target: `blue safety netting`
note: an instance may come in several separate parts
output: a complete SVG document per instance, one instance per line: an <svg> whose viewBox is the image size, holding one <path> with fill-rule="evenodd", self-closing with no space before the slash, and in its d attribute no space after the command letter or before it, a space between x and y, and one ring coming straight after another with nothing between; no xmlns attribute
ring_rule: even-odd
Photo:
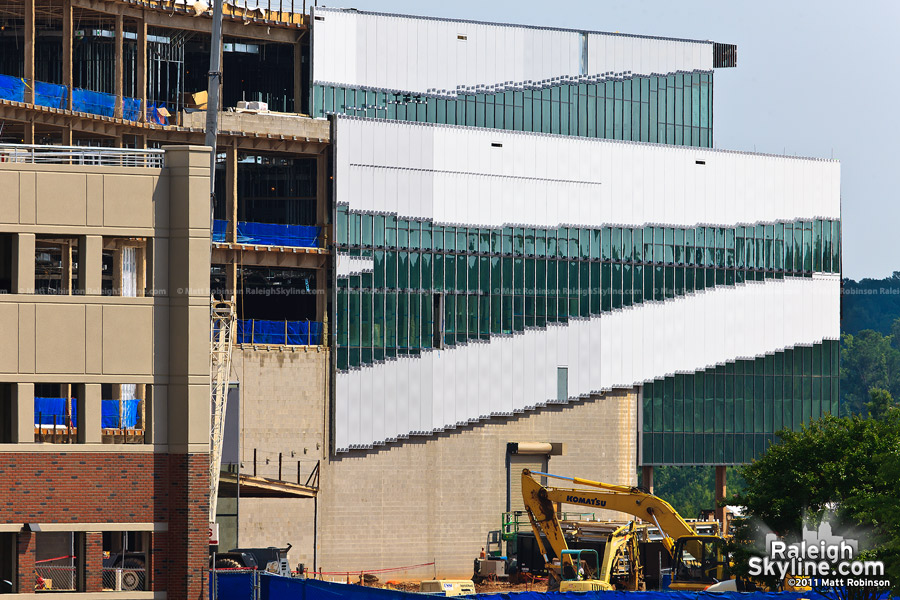
<svg viewBox="0 0 900 600"><path fill-rule="evenodd" d="M54 398L34 397L34 418L35 425L43 425L47 426L60 425L67 425L66 408L67 398ZM77 404L74 400L70 400L71 404L71 427L77 427Z"/></svg>
<svg viewBox="0 0 900 600"><path fill-rule="evenodd" d="M422 600L422 594L305 579L293 579L260 572L220 573L216 575L217 596L211 589L210 600ZM730 592L712 593L708 592L664 591L631 592L619 591L599 591L595 592L515 592L492 594L478 594L473 596L479 600L797 600L823 597L813 592L756 592L748 593ZM252 585L258 576L259 586Z"/></svg>
<svg viewBox="0 0 900 600"><path fill-rule="evenodd" d="M77 112L83 112L105 116L114 117L115 103L116 98L114 95L77 88L73 88L73 110Z"/></svg>
<svg viewBox="0 0 900 600"><path fill-rule="evenodd" d="M237 321L237 343L244 344L299 345L321 345L323 328L323 324L319 322L307 321L277 321L251 319Z"/></svg>
<svg viewBox="0 0 900 600"><path fill-rule="evenodd" d="M217 242L224 242L226 238L227 228L227 220L222 220L217 219L213 221L212 241Z"/></svg>
<svg viewBox="0 0 900 600"><path fill-rule="evenodd" d="M35 81L34 96L34 103L37 105L61 109L67 109L67 97L68 95L66 86L62 85Z"/></svg>
<svg viewBox="0 0 900 600"><path fill-rule="evenodd" d="M20 78L4 75L0 75L0 99L20 102L24 102L24 96L25 86L24 81Z"/></svg>
<svg viewBox="0 0 900 600"><path fill-rule="evenodd" d="M110 428L121 429L132 429L137 426L138 418L139 404L140 400L134 399L122 400L122 416L120 424L119 400L102 400L101 407L101 427L106 429Z"/></svg>
<svg viewBox="0 0 900 600"><path fill-rule="evenodd" d="M321 228L314 226L272 224L238 221L237 242L243 244L251 244L296 247L318 247ZM215 220L213 231L213 241L225 241L227 226L227 220Z"/></svg>

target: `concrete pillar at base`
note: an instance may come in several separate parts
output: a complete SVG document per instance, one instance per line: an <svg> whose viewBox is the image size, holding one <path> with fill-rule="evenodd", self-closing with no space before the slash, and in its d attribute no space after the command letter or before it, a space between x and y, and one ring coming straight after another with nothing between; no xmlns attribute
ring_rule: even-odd
<svg viewBox="0 0 900 600"><path fill-rule="evenodd" d="M724 506L720 506L720 502L724 500L726 496L726 466L715 466L715 495L716 507L715 511L716 519L722 524L724 532L726 525L724 515L725 510Z"/></svg>
<svg viewBox="0 0 900 600"><path fill-rule="evenodd" d="M641 477L641 487L645 488L649 493L653 494L654 488L653 479L654 467L646 465L642 466Z"/></svg>
<svg viewBox="0 0 900 600"><path fill-rule="evenodd" d="M100 532L86 532L84 535L84 592L101 592L103 588L103 534Z"/></svg>

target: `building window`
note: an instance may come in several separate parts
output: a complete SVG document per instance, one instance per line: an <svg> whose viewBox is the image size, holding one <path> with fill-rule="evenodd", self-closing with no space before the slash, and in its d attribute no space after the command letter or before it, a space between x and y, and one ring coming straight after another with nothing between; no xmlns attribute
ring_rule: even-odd
<svg viewBox="0 0 900 600"><path fill-rule="evenodd" d="M75 534L71 532L40 532L34 534L35 548L34 586L35 592L80 591L82 587L79 569L81 559Z"/></svg>
<svg viewBox="0 0 900 600"><path fill-rule="evenodd" d="M568 371L567 367L558 367L557 374L557 400L560 402L565 402L568 398Z"/></svg>
<svg viewBox="0 0 900 600"><path fill-rule="evenodd" d="M106 237L103 242L102 267L102 294L109 296L134 297L142 297L146 295L146 288L149 252L146 238L112 238Z"/></svg>
<svg viewBox="0 0 900 600"><path fill-rule="evenodd" d="M79 289L78 275L78 239L74 237L44 236L36 236L35 245L35 293L39 294L60 295L70 295Z"/></svg>
<svg viewBox="0 0 900 600"><path fill-rule="evenodd" d="M15 438L16 421L15 417L17 413L14 409L13 405L14 401L14 385L9 383L0 383L0 443L13 443Z"/></svg>
<svg viewBox="0 0 900 600"><path fill-rule="evenodd" d="M146 422L150 397L150 386L143 384L125 383L127 384L102 384L101 389L101 434L103 443L145 443Z"/></svg>
<svg viewBox="0 0 900 600"><path fill-rule="evenodd" d="M78 443L78 390L80 386L69 384L47 383L39 383L35 385L34 408L34 441L41 443Z"/></svg>
<svg viewBox="0 0 900 600"><path fill-rule="evenodd" d="M0 594L16 593L16 571L17 549L16 545L17 539L17 534L13 532L0 532Z"/></svg>
<svg viewBox="0 0 900 600"><path fill-rule="evenodd" d="M13 284L12 277L13 273L14 255L14 234L4 233L0 235L0 294L4 294L13 293Z"/></svg>
<svg viewBox="0 0 900 600"><path fill-rule="evenodd" d="M102 591L142 591L148 589L147 550L149 546L149 534L145 532L103 532Z"/></svg>

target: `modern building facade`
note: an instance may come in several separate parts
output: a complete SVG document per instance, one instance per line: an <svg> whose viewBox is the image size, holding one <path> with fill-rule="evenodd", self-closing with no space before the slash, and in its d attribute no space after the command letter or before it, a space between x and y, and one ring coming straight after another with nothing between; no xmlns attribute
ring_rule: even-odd
<svg viewBox="0 0 900 600"><path fill-rule="evenodd" d="M206 584L205 565L208 544L209 384L208 275L209 271L208 148L184 146L155 150L35 147L0 148L0 179L3 195L0 229L4 293L0 295L0 327L6 336L0 360L0 468L4 482L0 512L0 579L5 580L3 593L118 592L134 598L201 597Z"/></svg>
<svg viewBox="0 0 900 600"><path fill-rule="evenodd" d="M470 576L472 560L506 512L521 510L518 476L524 466L632 485L658 465L739 465L759 455L781 427L793 427L837 408L837 348L840 300L840 174L838 162L720 150L714 146L714 71L738 65L735 46L716 42L451 20L315 7L306 16L285 11L287 1L255 10L229 3L225 16L224 81L209 271L202 304L191 316L207 318L205 290L236 298L238 323L232 362L229 431L218 503L221 547L291 545L290 563L331 572L430 565L397 571L397 577ZM20 0L9 28L23 43L0 38L0 116L6 123L0 141L146 147L200 142L205 120L202 102L209 48L210 16L182 3L71 0L35 19L35 0ZM151 381L117 376L102 383L135 384L135 399ZM237 108L245 100L268 101L269 112ZM143 246L105 260L130 265ZM111 400L131 400L131 388L110 387ZM5 531L20 536L25 520L11 517ZM107 234L154 237L119 228ZM69 205L56 203L45 210L64 213ZM20 307L29 301L13 294L8 301ZM170 266L187 250L169 252Z"/></svg>

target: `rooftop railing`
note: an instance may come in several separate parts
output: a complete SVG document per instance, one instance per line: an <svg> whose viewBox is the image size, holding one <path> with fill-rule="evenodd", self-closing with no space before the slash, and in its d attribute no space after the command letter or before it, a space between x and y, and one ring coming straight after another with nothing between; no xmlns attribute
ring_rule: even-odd
<svg viewBox="0 0 900 600"><path fill-rule="evenodd" d="M160 168L164 166L164 151L152 149L131 149L76 146L32 145L20 144L0 144L0 164L7 162L35 164L60 164Z"/></svg>

